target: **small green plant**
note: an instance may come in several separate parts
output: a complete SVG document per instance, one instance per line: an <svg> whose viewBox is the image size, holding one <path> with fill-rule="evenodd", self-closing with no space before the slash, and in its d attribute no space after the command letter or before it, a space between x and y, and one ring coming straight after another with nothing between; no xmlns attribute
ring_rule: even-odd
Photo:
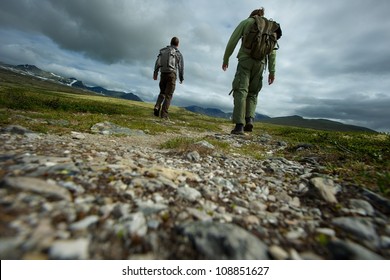
<svg viewBox="0 0 390 280"><path fill-rule="evenodd" d="M384 195L388 197L390 196L390 172L380 173L382 172L377 172L378 184L379 191Z"/></svg>
<svg viewBox="0 0 390 280"><path fill-rule="evenodd" d="M320 233L315 236L315 240L322 246L327 246L327 244L328 244L330 240L329 236L326 235L322 233Z"/></svg>
<svg viewBox="0 0 390 280"><path fill-rule="evenodd" d="M197 140L198 139L190 138L179 137L166 141L166 142L161 144L159 148L168 149L184 150L188 150L190 146L196 142Z"/></svg>

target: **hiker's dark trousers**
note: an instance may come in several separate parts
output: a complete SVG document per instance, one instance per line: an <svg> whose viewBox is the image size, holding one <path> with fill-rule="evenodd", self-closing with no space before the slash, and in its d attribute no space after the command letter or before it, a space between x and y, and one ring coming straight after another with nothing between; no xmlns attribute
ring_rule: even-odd
<svg viewBox="0 0 390 280"><path fill-rule="evenodd" d="M175 71L170 73L161 73L160 84L159 82L160 92L155 107L157 108L161 108L161 117L163 118L167 118L168 116L168 109L169 109L173 94L175 90L176 82L176 75Z"/></svg>

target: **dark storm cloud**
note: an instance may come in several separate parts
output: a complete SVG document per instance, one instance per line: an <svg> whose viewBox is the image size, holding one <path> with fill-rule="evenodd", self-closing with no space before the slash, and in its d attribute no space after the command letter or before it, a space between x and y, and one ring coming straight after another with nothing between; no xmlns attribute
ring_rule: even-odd
<svg viewBox="0 0 390 280"><path fill-rule="evenodd" d="M285 58L293 61L295 67L305 67L311 74L320 77L350 73L363 74L367 73L378 74L390 74L390 54L389 56L390 34L388 30L390 23L390 18L387 13L390 9L390 2L385 0L373 1L364 0L348 1L329 0L320 5L315 1L288 1L279 6L279 10L282 14L281 20L283 24L284 35L281 40L281 52L286 51L289 56Z"/></svg>
<svg viewBox="0 0 390 280"><path fill-rule="evenodd" d="M85 1L71 0L63 1L49 0L33 1L21 0L17 1L11 0L1 0L0 25L12 28L18 28L25 31L31 31L43 34L50 38L62 48L83 53L87 56L111 63L122 61L138 61L150 58L156 51L156 44L168 44L173 31L178 31L174 23L179 21L182 14L171 13L177 1L165 2L146 0L142 1L142 5L137 1L104 1L100 0L92 1ZM159 28L163 25L165 29Z"/></svg>

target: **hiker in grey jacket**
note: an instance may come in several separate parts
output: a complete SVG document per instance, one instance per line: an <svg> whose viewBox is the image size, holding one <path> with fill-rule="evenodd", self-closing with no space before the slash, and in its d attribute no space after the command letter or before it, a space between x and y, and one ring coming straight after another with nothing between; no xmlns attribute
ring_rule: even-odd
<svg viewBox="0 0 390 280"><path fill-rule="evenodd" d="M179 43L179 39L176 37L172 37L170 45L160 50L160 51L155 64L153 79L157 80L159 71L161 72L161 76L159 84L160 92L154 107L154 116L160 116L161 111L161 118L168 119L168 111L176 85L177 73L179 74L179 80L181 84L184 80L184 62L183 57L178 49Z"/></svg>

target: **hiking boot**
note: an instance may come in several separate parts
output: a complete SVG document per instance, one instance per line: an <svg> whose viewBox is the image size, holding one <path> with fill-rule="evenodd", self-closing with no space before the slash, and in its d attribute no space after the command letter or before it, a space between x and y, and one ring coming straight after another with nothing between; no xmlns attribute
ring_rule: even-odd
<svg viewBox="0 0 390 280"><path fill-rule="evenodd" d="M249 117L250 118L245 118L246 122L246 124L244 128L244 131L248 132L252 132L253 130L253 118Z"/></svg>
<svg viewBox="0 0 390 280"><path fill-rule="evenodd" d="M160 113L160 108L156 107L154 109L154 115L158 117Z"/></svg>
<svg viewBox="0 0 390 280"><path fill-rule="evenodd" d="M244 131L243 129L244 125L242 124L236 124L235 128L231 131L231 134L240 135L244 135Z"/></svg>

